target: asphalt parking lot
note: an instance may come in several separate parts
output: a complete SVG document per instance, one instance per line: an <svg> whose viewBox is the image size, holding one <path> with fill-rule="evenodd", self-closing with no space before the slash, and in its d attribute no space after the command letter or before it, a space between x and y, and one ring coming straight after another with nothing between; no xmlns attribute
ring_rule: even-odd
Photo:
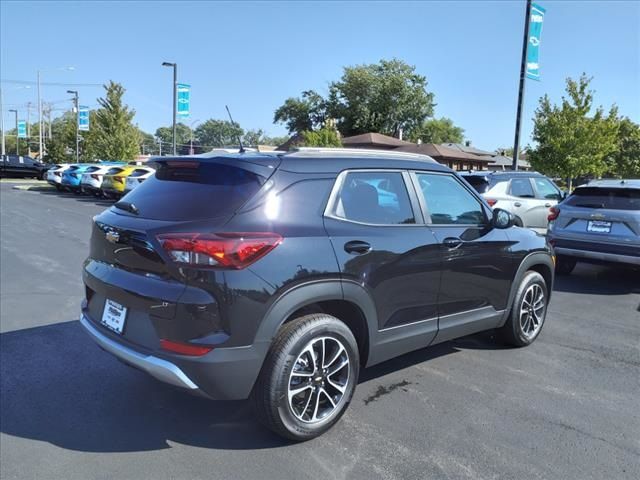
<svg viewBox="0 0 640 480"><path fill-rule="evenodd" d="M393 479L461 478L640 479L640 272L579 264L572 276L558 278L545 327L536 343L525 349L504 348L494 342L489 332L415 352L365 371L351 406L337 427L321 438L302 444L289 444L257 425L246 402L211 402L186 395L121 364L90 341L77 322L82 292L80 269L87 252L91 218L110 203L53 191L20 191L4 180L0 185L0 310L0 479L20 478L75 479L111 478L124 479L283 479L332 478Z"/></svg>

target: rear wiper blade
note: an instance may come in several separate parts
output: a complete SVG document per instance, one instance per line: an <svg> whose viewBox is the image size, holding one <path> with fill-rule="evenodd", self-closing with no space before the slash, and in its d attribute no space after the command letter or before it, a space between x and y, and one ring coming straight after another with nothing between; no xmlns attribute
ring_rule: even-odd
<svg viewBox="0 0 640 480"><path fill-rule="evenodd" d="M114 204L115 207L119 209L124 210L137 215L139 212L137 208L134 204L129 202L119 201Z"/></svg>

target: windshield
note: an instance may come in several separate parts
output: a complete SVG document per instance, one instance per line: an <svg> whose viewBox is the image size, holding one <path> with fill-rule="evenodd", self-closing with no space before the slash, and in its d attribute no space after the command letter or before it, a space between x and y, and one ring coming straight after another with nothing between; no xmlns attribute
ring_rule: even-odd
<svg viewBox="0 0 640 480"><path fill-rule="evenodd" d="M585 187L580 187L575 190L570 197L566 200L566 204L573 206L587 208L596 208L625 210L640 210L640 189L623 188Z"/></svg>

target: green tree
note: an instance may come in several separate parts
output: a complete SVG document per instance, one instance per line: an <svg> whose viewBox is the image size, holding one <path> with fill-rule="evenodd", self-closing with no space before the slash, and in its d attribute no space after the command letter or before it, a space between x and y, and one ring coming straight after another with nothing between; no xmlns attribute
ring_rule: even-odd
<svg viewBox="0 0 640 480"><path fill-rule="evenodd" d="M408 137L410 141L415 142L420 140L424 143L462 143L464 139L464 130L460 127L455 126L452 120L448 118L443 117L439 119L432 119L426 120L412 131Z"/></svg>
<svg viewBox="0 0 640 480"><path fill-rule="evenodd" d="M562 97L561 105L554 105L546 94L540 101L535 113L533 137L538 146L530 151L529 160L534 168L547 174L570 179L569 186L571 190L573 178L587 175L600 176L608 170L606 159L617 150L618 131L617 108L613 105L606 115L602 107L593 109L593 91L589 89L590 79L584 74L577 80L568 78L566 82L567 97Z"/></svg>
<svg viewBox="0 0 640 480"><path fill-rule="evenodd" d="M176 138L177 150L179 154L185 154L189 153L189 146L192 133L190 127L182 123L176 123ZM156 130L155 135L163 144L163 150L165 153L171 149L173 144L173 129L172 125L167 127L161 127Z"/></svg>
<svg viewBox="0 0 640 480"><path fill-rule="evenodd" d="M46 143L46 153L44 160L50 163L64 163L75 162L76 134L76 118L75 113L68 111L53 120L51 126L52 137ZM81 145L81 152L83 149L83 145Z"/></svg>
<svg viewBox="0 0 640 480"><path fill-rule="evenodd" d="M620 119L618 125L617 148L607 160L609 165L608 174L621 178L640 178L640 126L629 119L625 117Z"/></svg>
<svg viewBox="0 0 640 480"><path fill-rule="evenodd" d="M304 131L301 133L302 141L298 144L299 146L316 147L341 147L342 145L338 132L334 129L327 126L315 131Z"/></svg>
<svg viewBox="0 0 640 480"><path fill-rule="evenodd" d="M106 93L104 98L98 98L100 108L92 113L91 130L84 135L84 144L86 155L104 160L130 160L139 154L140 142L139 131L132 121L136 112L123 103L124 87L117 83L111 81L104 86Z"/></svg>
<svg viewBox="0 0 640 480"><path fill-rule="evenodd" d="M209 119L197 127L195 131L195 137L205 150L214 147L219 147L234 146L238 145L238 138L244 136L244 131L237 123L224 120Z"/></svg>
<svg viewBox="0 0 640 480"><path fill-rule="evenodd" d="M346 67L340 80L331 84L329 97L327 103L327 116L337 120L338 129L344 137L369 132L377 132L388 135L399 136L401 131L408 136L428 118L433 115L434 95L426 90L427 78L415 72L415 67L397 59L383 60L376 64L362 65Z"/></svg>
<svg viewBox="0 0 640 480"><path fill-rule="evenodd" d="M277 146L282 144L287 141L289 137L273 137L266 135L262 129L254 129L246 131L243 137L243 142L246 146L269 145Z"/></svg>
<svg viewBox="0 0 640 480"><path fill-rule="evenodd" d="M325 99L313 90L303 91L302 96L296 98L292 97L285 100L285 103L276 110L274 116L274 123L282 123L286 124L289 134L293 134L311 130L323 126L326 118L326 111L327 107Z"/></svg>

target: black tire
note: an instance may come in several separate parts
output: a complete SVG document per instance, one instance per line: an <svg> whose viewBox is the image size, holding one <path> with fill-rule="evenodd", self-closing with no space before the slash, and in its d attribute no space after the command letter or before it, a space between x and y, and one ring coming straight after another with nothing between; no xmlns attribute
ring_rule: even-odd
<svg viewBox="0 0 640 480"><path fill-rule="evenodd" d="M563 256L556 256L556 263L555 270L558 275L567 275L571 274L575 267L577 263L577 259L575 258Z"/></svg>
<svg viewBox="0 0 640 480"><path fill-rule="evenodd" d="M538 336L543 328L546 317L548 302L548 290L546 282L540 273L533 271L527 271L522 279L515 296L511 310L505 324L499 331L500 335L505 343L519 347L530 345ZM541 289L544 301L542 310L538 311L539 319L539 327L534 331L527 333L525 330L528 325L526 315L521 319L523 309L527 309L526 304L522 301L528 301L534 303L529 294L530 291L538 291L535 285ZM537 316L530 320L533 322Z"/></svg>
<svg viewBox="0 0 640 480"><path fill-rule="evenodd" d="M282 327L273 341L251 395L257 418L265 426L280 436L297 441L304 441L317 437L331 428L342 416L350 403L357 383L359 372L359 355L357 343L350 329L342 322L334 317L324 314L311 314L293 320ZM288 392L293 378L292 371L298 364L310 344L312 349L315 342L335 343L336 339L344 349L348 360L347 377L343 386L344 392L333 409L323 418L312 421L304 421L295 414L294 407L290 404ZM315 391L324 388L319 386L306 388L311 388L306 404L303 396L302 403L311 407L310 402L321 396ZM301 409L303 418L308 410L306 406ZM305 382L315 382L318 378L308 378ZM328 399L324 395L325 407L329 406ZM299 384L304 386L302 377ZM314 364L313 372L318 371ZM315 373L309 377L316 377Z"/></svg>

